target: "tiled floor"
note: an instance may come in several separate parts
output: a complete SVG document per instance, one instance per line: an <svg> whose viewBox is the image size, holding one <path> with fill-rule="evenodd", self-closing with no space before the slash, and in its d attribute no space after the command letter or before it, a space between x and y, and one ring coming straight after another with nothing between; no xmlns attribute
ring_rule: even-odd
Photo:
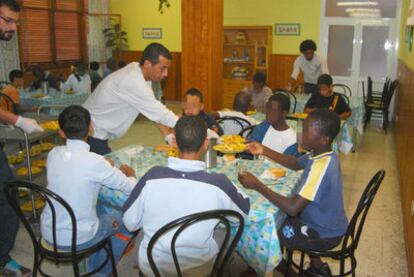
<svg viewBox="0 0 414 277"><path fill-rule="evenodd" d="M356 255L358 261L357 276L394 277L408 275L403 237L402 217L393 136L391 131L387 136L373 128L368 130L360 141L356 152L345 156L341 154L342 169L344 181L344 198L348 217L352 215L362 192L368 182L377 170L384 168L386 172L386 176L368 215ZM149 145L157 145L164 142L155 125L144 118L140 118L128 132L125 136L111 143L112 148L116 149L132 143L139 143ZM13 257L29 267L32 263L32 249L30 239L22 227L18 234L15 248L12 252ZM120 276L137 276L136 262L135 255L130 254L128 258L122 261L118 267ZM52 271L52 275L58 273L63 276L70 276L70 269L63 266ZM177 113L179 110L179 104L170 105Z"/></svg>

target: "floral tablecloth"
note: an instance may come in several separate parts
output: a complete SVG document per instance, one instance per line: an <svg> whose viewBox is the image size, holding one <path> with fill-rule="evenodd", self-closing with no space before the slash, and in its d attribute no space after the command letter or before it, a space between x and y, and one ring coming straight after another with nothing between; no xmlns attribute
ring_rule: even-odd
<svg viewBox="0 0 414 277"><path fill-rule="evenodd" d="M357 143L357 133L363 135L364 119L365 109L362 97L353 96L355 97L350 97L350 107L352 111L352 116L345 121L342 122L341 130L335 141L334 148L336 148L343 153L346 154L353 150ZM297 99L296 112L303 112L306 103L310 97L310 95L302 94L295 94ZM257 113L251 116L253 118L258 122L262 122L265 118L265 114L261 113ZM298 130L296 128L295 121L289 121L288 123L294 130Z"/></svg>
<svg viewBox="0 0 414 277"><path fill-rule="evenodd" d="M255 191L247 190L240 185L237 180L237 169L241 166L259 177L267 168L282 166L262 160L240 160L231 164L220 164L208 171L212 172L225 174L242 192L249 196L251 205L249 214L246 220L243 235L237 247L237 251L252 268L260 275L264 275L272 272L282 259L282 255L277 234L277 230L281 225L285 218L285 214L261 195ZM151 167L158 165L165 166L167 163L167 159L164 153L154 151L153 147L145 147L142 151L142 146L135 145L131 145L107 155L107 156L113 160L116 166L124 163L132 165L139 180ZM286 196L291 194L294 190L302 172L298 172L287 170L287 176L276 181L268 180L263 180L272 190ZM100 202L109 209L119 210L128 197L121 192L104 187L101 191L99 197ZM141 157L138 163L133 157L137 155Z"/></svg>

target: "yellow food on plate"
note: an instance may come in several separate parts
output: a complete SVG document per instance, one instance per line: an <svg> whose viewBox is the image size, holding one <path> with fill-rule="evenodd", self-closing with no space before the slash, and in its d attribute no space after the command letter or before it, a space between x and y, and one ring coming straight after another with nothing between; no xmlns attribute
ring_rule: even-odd
<svg viewBox="0 0 414 277"><path fill-rule="evenodd" d="M55 131L60 129L59 124L57 120L51 120L53 121L49 121L41 124L39 125L45 130L53 130Z"/></svg>
<svg viewBox="0 0 414 277"><path fill-rule="evenodd" d="M248 115L254 115L258 112L255 110L250 110L252 111L248 111L247 110L246 115L250 116Z"/></svg>
<svg viewBox="0 0 414 277"><path fill-rule="evenodd" d="M46 96L44 93L34 93L33 95L32 93L32 98L38 99L36 98L42 98Z"/></svg>
<svg viewBox="0 0 414 277"><path fill-rule="evenodd" d="M51 150L55 145L56 144L50 143L43 143L39 144L41 150L44 152Z"/></svg>
<svg viewBox="0 0 414 277"><path fill-rule="evenodd" d="M20 205L22 211L25 212L31 212L32 210L32 203L31 201L27 201ZM37 210L43 208L45 204L45 201L39 198L38 197L35 201L35 209Z"/></svg>
<svg viewBox="0 0 414 277"><path fill-rule="evenodd" d="M229 154L234 153L239 153L243 152L247 149L245 144L243 143L231 143L227 144L219 144L214 146L213 149L220 152Z"/></svg>
<svg viewBox="0 0 414 277"><path fill-rule="evenodd" d="M222 144L234 144L245 143L246 141L247 140L243 137L239 135L222 135L220 138Z"/></svg>
<svg viewBox="0 0 414 277"><path fill-rule="evenodd" d="M20 176L28 176L28 171L29 171L27 167L22 167L17 170L17 174ZM36 166L33 166L31 167L32 175L39 174L42 172L42 169Z"/></svg>
<svg viewBox="0 0 414 277"><path fill-rule="evenodd" d="M19 192L19 196L20 198L24 198L24 197L28 196L28 192L26 190L20 189L17 191Z"/></svg>
<svg viewBox="0 0 414 277"><path fill-rule="evenodd" d="M171 149L167 151L167 156L170 157L178 157L179 155L179 150L175 148L172 147Z"/></svg>
<svg viewBox="0 0 414 277"><path fill-rule="evenodd" d="M44 168L46 165L46 160L42 159L34 161L32 163L32 169L33 167Z"/></svg>
<svg viewBox="0 0 414 277"><path fill-rule="evenodd" d="M7 157L8 161L9 164L13 165L18 164L22 162L24 158L22 155L17 154L15 155L10 155Z"/></svg>
<svg viewBox="0 0 414 277"><path fill-rule="evenodd" d="M40 147L38 146L33 146L30 150L30 157L34 157L40 155L42 151ZM23 156L21 157L26 157L26 150L22 150L21 155Z"/></svg>
<svg viewBox="0 0 414 277"><path fill-rule="evenodd" d="M63 93L70 95L73 94L75 94L75 91L71 90L68 90Z"/></svg>
<svg viewBox="0 0 414 277"><path fill-rule="evenodd" d="M281 178L286 176L286 170L282 168L273 168L269 169L270 174L276 179Z"/></svg>
<svg viewBox="0 0 414 277"><path fill-rule="evenodd" d="M300 119L306 119L308 115L307 113L295 113L290 116Z"/></svg>
<svg viewBox="0 0 414 277"><path fill-rule="evenodd" d="M155 146L155 151L165 152L168 157L178 157L179 155L179 150L177 148L167 145L160 145L156 147Z"/></svg>

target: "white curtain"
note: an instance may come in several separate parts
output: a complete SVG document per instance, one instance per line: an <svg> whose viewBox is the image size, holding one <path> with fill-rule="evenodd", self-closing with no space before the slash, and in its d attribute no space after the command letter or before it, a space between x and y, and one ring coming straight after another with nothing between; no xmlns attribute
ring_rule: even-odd
<svg viewBox="0 0 414 277"><path fill-rule="evenodd" d="M17 36L16 33L13 37L13 39L7 42L5 41L0 41L0 81L9 81L8 76L9 72L12 70L16 69L20 69L19 57L19 53L17 40Z"/></svg>
<svg viewBox="0 0 414 277"><path fill-rule="evenodd" d="M105 63L112 55L112 51L105 46L105 41L104 37L102 33L103 29L110 27L110 17L106 16L94 16L92 15L88 17L89 26L88 37L88 54L90 62L95 61L101 63L101 74L103 69L102 63ZM109 13L109 0L89 0L89 13Z"/></svg>

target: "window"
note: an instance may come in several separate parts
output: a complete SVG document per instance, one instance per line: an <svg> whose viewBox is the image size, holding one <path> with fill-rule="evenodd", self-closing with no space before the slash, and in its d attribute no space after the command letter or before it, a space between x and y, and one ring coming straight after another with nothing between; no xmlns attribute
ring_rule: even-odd
<svg viewBox="0 0 414 277"><path fill-rule="evenodd" d="M23 67L27 67L33 64L42 63L53 66L57 66L80 60L85 59L87 54L85 22L87 7L86 0L22 0L22 10L20 18L21 23L19 31L20 53Z"/></svg>

